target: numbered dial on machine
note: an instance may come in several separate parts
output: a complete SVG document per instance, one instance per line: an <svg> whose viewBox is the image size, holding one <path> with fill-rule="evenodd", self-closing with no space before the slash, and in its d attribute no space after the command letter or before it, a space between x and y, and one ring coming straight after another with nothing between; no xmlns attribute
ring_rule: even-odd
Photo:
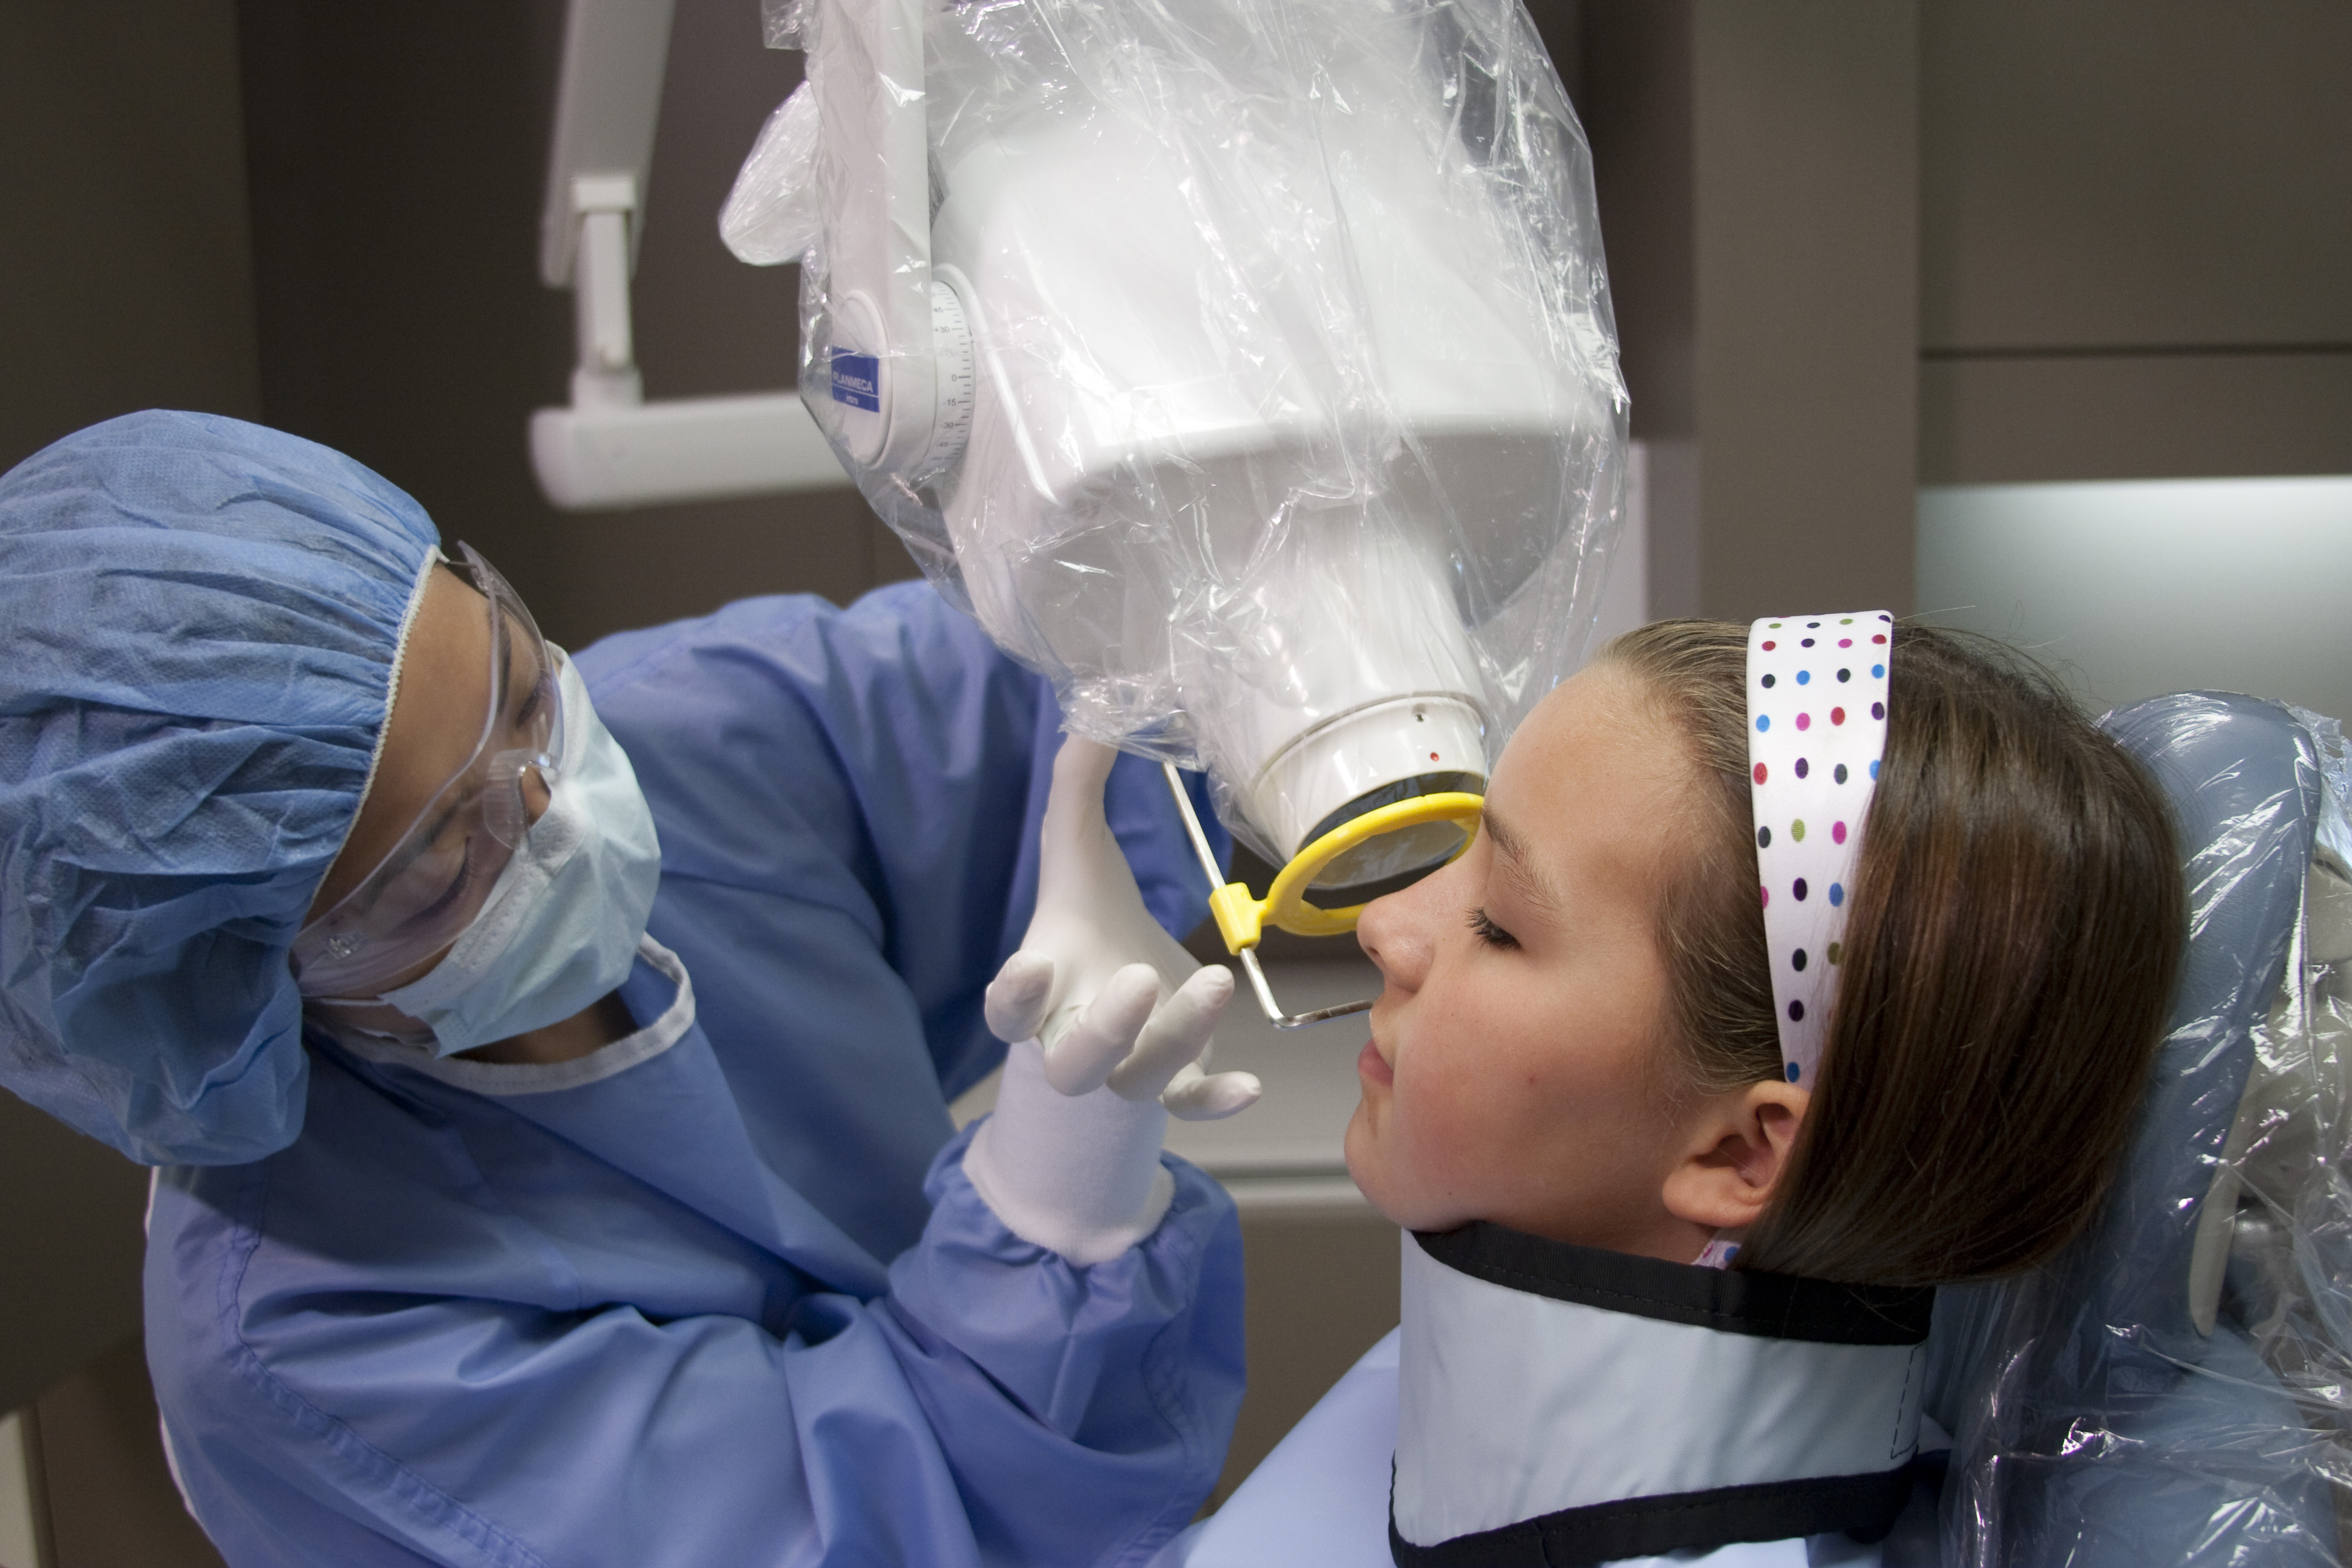
<svg viewBox="0 0 2352 1568"><path fill-rule="evenodd" d="M870 298L853 292L838 301L832 324L833 343L826 353L829 385L817 412L821 426L845 447L856 463L894 473L910 484L924 484L950 470L961 457L971 429L975 392L974 349L961 298L950 283L935 278L930 283L930 364L920 363L919 347L901 356L881 348L880 313ZM919 389L928 384L932 392L927 405Z"/></svg>
<svg viewBox="0 0 2352 1568"><path fill-rule="evenodd" d="M936 369L936 410L931 438L913 477L919 480L945 472L960 459L971 434L975 394L974 345L961 302L953 287L935 278L930 284L932 340Z"/></svg>

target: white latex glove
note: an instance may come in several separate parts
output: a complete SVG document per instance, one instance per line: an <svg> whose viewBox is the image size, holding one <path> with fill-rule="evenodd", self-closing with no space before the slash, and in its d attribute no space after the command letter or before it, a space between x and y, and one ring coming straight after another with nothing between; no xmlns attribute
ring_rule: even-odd
<svg viewBox="0 0 2352 1568"><path fill-rule="evenodd" d="M1256 1100L1262 1087L1252 1074L1203 1072L1212 1033L1234 990L1230 971L1199 965L1150 917L1103 812L1103 790L1117 752L1072 736L1057 753L1043 829L1037 908L1022 946L988 988L984 1008L991 1031L1012 1045L994 1111L966 1152L965 1171L982 1197L1015 1234L1084 1265L1114 1257L1155 1229L1172 1194L1172 1182L1157 1160L1168 1111L1193 1120L1231 1115Z"/></svg>

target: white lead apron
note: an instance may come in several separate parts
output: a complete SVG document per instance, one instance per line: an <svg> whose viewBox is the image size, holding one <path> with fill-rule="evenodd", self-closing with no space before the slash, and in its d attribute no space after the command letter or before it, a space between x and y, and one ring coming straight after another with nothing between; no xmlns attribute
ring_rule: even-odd
<svg viewBox="0 0 2352 1568"><path fill-rule="evenodd" d="M1843 1531L1866 1541L1885 1534L1907 1498L1918 1431L1932 1290L1859 1287L1772 1274L1685 1266L1558 1243L1485 1223L1404 1237L1397 1441L1390 1542L1400 1568L1544 1568Z"/></svg>

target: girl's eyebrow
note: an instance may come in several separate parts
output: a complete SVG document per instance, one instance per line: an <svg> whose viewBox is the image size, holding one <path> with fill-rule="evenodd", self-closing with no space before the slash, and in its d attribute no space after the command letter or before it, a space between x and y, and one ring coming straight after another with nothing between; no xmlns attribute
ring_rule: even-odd
<svg viewBox="0 0 2352 1568"><path fill-rule="evenodd" d="M1528 852L1524 840L1488 808L1482 813L1480 830L1493 841L1502 871L1532 904L1554 910L1563 907L1563 901Z"/></svg>

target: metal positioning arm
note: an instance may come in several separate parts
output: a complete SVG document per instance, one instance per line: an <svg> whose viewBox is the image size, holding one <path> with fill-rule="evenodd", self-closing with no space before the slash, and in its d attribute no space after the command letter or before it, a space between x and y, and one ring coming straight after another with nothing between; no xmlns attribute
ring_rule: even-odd
<svg viewBox="0 0 2352 1568"><path fill-rule="evenodd" d="M1284 1012L1274 996L1256 953L1255 940L1238 946L1227 944L1241 963L1264 1014L1276 1028L1286 1030L1370 1010L1375 999L1368 998L1339 1005L1294 1015ZM1176 800L1181 817L1213 890L1236 886L1248 897L1245 885L1226 883L1197 817L1181 774L1172 763L1163 763L1163 773Z"/></svg>

